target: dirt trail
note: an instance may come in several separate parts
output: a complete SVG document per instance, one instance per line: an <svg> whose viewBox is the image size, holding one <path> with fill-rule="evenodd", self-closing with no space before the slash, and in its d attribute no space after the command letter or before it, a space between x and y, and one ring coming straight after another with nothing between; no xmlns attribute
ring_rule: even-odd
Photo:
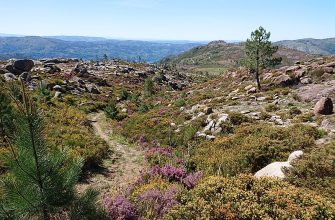
<svg viewBox="0 0 335 220"><path fill-rule="evenodd" d="M125 189L130 184L135 182L140 175L140 171L145 168L144 152L136 146L127 143L121 139L114 136L112 136L112 130L106 121L105 115L102 113L95 113L91 118L93 127L95 131L96 135L100 136L110 147L110 156L104 160L100 171L94 174L88 179L87 183L82 183L78 186L80 191L84 190L89 187L99 190L100 194L111 193L119 192Z"/></svg>

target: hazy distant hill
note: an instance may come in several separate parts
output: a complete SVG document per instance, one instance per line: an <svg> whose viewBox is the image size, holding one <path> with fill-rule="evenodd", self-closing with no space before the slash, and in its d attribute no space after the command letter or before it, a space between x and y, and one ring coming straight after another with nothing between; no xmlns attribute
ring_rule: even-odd
<svg viewBox="0 0 335 220"><path fill-rule="evenodd" d="M244 44L240 43L233 44L222 41L215 41L205 45L196 47L186 52L179 55L166 58L161 61L162 63L173 64L182 69L203 72L216 73L220 73L224 71L229 68L238 66L240 61L245 55ZM301 60L306 60L311 58L315 56L313 56L297 50L280 47L277 55L283 57L283 65L291 65L295 62Z"/></svg>
<svg viewBox="0 0 335 220"><path fill-rule="evenodd" d="M155 62L167 56L174 55L184 52L196 46L202 45L201 43L191 42L158 42L142 41L120 40L111 40L102 38L86 37L71 37L67 36L49 37L38 37L33 36L29 37L0 37L0 59L19 58L48 58L59 57L70 58L95 59L97 57L101 58L105 53L111 58L119 58L129 60L138 60L140 58L145 61L150 62Z"/></svg>
<svg viewBox="0 0 335 220"><path fill-rule="evenodd" d="M294 49L308 53L313 54L330 55L335 54L335 38L321 39L317 39L307 38L309 39L289 40L281 41L277 42L277 44L290 48Z"/></svg>

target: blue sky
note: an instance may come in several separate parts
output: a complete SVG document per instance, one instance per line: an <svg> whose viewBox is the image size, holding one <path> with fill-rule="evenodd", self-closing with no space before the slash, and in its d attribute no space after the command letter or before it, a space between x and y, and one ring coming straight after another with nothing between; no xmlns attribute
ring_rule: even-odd
<svg viewBox="0 0 335 220"><path fill-rule="evenodd" d="M272 32L272 40L294 39L310 37L317 38L335 37L335 0L197 0L28 0L1 0L1 6L0 21L1 19L0 33L30 35L76 35L109 37L123 39L144 39L179 40L244 40L249 36L250 32L261 25Z"/></svg>

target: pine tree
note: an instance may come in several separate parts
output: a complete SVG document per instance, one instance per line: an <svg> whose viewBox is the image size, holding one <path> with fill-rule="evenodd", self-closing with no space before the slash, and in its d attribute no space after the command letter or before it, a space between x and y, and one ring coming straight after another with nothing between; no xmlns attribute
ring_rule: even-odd
<svg viewBox="0 0 335 220"><path fill-rule="evenodd" d="M1 90L0 91L0 138L2 138L3 139L6 135L6 131L12 127L12 111L11 101L9 95L2 91L5 87L2 85L0 85Z"/></svg>
<svg viewBox="0 0 335 220"><path fill-rule="evenodd" d="M91 207L92 212L88 213L82 212L84 214L78 219L87 219L87 215L93 215L99 212L93 207L96 195L90 190L82 196L77 195L74 187L80 175L82 164L82 159L68 157L66 151L54 150L50 150L47 146L43 138L43 121L40 113L26 92L22 83L22 101L12 97L16 105L17 110L14 121L15 133L11 134L7 140L11 154L4 159L9 171L1 178L0 199L0 219L49 219L54 215L61 212L67 212L69 216L78 216L81 212L76 211L87 206ZM90 198L88 202L87 196Z"/></svg>
<svg viewBox="0 0 335 220"><path fill-rule="evenodd" d="M246 53L246 59L242 61L246 67L253 73L255 74L258 89L261 90L260 77L259 79L261 73L263 69L277 65L281 63L282 59L281 57L272 57L278 51L278 46L273 46L270 40L271 33L266 31L263 27L258 27L260 28L251 33L251 38L247 40L245 45Z"/></svg>
<svg viewBox="0 0 335 220"><path fill-rule="evenodd" d="M147 97L151 97L154 93L155 92L154 89L154 84L151 78L147 78L144 83L144 95Z"/></svg>

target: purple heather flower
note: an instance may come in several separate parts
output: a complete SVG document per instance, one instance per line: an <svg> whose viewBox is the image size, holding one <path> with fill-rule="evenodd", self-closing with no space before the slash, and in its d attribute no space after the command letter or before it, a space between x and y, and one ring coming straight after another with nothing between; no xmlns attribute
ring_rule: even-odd
<svg viewBox="0 0 335 220"><path fill-rule="evenodd" d="M132 204L123 196L118 196L114 198L108 197L110 196L105 196L103 200L103 204L106 210L109 219L114 220L137 220L138 218Z"/></svg>
<svg viewBox="0 0 335 220"><path fill-rule="evenodd" d="M186 187L190 189L195 187L199 181L200 179L203 175L204 174L200 171L196 172L195 172L188 175L182 180L182 182Z"/></svg>

